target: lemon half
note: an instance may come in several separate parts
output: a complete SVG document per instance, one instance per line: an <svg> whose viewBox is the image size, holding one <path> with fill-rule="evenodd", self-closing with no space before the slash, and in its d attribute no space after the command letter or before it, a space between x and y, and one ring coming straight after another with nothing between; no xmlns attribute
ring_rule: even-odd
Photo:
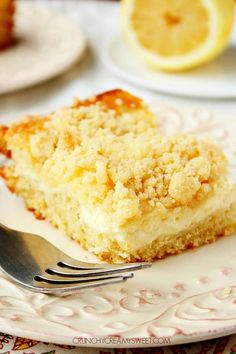
<svg viewBox="0 0 236 354"><path fill-rule="evenodd" d="M176 71L185 70L207 62L215 58L224 50L228 43L233 26L234 16L234 0L122 0L122 13L121 17L124 34L131 46L140 58L153 67L156 68L169 71Z"/></svg>

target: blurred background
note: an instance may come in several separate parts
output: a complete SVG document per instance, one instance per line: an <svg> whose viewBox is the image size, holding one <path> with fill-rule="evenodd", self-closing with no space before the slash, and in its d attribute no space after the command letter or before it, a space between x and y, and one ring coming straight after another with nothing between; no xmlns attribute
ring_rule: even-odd
<svg viewBox="0 0 236 354"><path fill-rule="evenodd" d="M175 72L168 72L148 67L136 53L123 34L122 25L121 1L112 0L16 0L16 4L14 29L17 41L9 48L0 50L0 109L2 118L9 122L26 113L45 113L62 105L69 104L74 96L84 98L92 94L116 88L126 89L144 98L149 102L165 102L173 104L190 105L200 105L212 109L220 109L234 114L236 110L236 58L235 40L232 36L224 53L209 64L201 66L189 71ZM165 21L173 27L179 21L177 17L168 11L165 15ZM3 3L10 0L0 0L0 10ZM137 16L142 16L142 8ZM181 43L181 35L176 42ZM162 1L163 5L169 2Z"/></svg>

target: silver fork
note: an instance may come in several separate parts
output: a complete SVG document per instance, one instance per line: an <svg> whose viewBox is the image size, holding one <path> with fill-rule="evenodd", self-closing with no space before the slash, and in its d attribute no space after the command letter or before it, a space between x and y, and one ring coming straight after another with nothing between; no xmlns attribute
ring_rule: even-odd
<svg viewBox="0 0 236 354"><path fill-rule="evenodd" d="M128 279L134 277L132 272L140 269L150 267L151 263L103 264L88 263L76 260L66 255L40 236L10 229L0 223L0 268L10 277L22 286L31 291L50 294L51 293L57 294L74 293L81 289L113 284L126 281Z"/></svg>

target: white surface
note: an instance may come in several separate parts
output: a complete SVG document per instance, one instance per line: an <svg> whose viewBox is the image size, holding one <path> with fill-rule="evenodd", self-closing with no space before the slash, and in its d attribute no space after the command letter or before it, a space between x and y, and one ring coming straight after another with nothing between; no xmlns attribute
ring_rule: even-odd
<svg viewBox="0 0 236 354"><path fill-rule="evenodd" d="M114 74L123 79L147 89L182 96L212 98L236 98L236 32L230 46L225 53L214 61L197 69L182 73L166 73L159 71L155 71L150 69L146 66L136 57L127 45L123 38L119 35L114 37L104 46L103 59L104 63Z"/></svg>
<svg viewBox="0 0 236 354"><path fill-rule="evenodd" d="M9 301L0 301L0 330L26 337L61 343L72 343L72 337L87 336L88 332L105 334L122 332L122 335L128 337L145 336L148 330L157 335L175 335L175 342L186 342L236 332L235 302L236 298L236 250L235 237L230 237L194 252L189 252L183 255L169 258L156 264L150 273L146 270L140 273L122 288L118 287L103 288L102 292L90 290L81 295L63 300L23 292L5 279L0 279L0 295ZM153 108L164 122L168 131L179 129L197 131L212 135L224 144L231 161L232 168L236 167L235 159L236 155L235 139L236 123L236 100L193 100L182 98L176 98L147 91L131 85L113 76L103 65L101 59L102 46L107 36L117 32L118 24L118 4L85 0L45 1L44 3L58 9L78 23L90 40L91 49L84 61L60 77L41 85L15 93L0 96L0 123L9 123L26 113L44 113L71 102L73 96L85 97L91 94L117 87L125 88L152 102L162 102L153 104ZM6 191L2 184L0 191L0 220L7 224L41 234L72 255L87 259L89 255L44 222L35 220L31 214L25 210L21 201ZM201 106L229 113L219 116L217 125L207 110L186 111L183 127L180 112L172 107L190 105ZM176 327L186 330L176 335ZM163 312L167 305L169 308L168 313ZM194 301L188 299L195 293ZM161 321L157 320L159 313L162 317ZM180 307L170 305L180 303ZM215 292L218 287L224 289ZM170 315L174 322L169 321ZM229 146L228 139L232 142Z"/></svg>
<svg viewBox="0 0 236 354"><path fill-rule="evenodd" d="M0 94L31 86L51 78L67 70L73 64L81 58L85 50L86 44L86 40L78 25L73 23L67 18L44 7L34 6L33 2L23 1L17 2L14 33L16 40L14 44L8 48L0 52Z"/></svg>

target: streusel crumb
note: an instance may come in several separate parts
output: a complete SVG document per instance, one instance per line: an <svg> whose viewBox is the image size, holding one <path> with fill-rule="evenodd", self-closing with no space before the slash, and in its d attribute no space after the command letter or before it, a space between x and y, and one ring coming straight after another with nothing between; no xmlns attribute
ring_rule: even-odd
<svg viewBox="0 0 236 354"><path fill-rule="evenodd" d="M212 190L212 183L226 170L226 160L220 149L211 142L199 141L192 136L180 135L169 137L165 136L160 133L156 119L139 100L135 101L136 109L134 113L128 96L126 111L120 101L125 102L124 93L114 101L113 97L105 100L103 95L97 102L93 99L86 101L86 105L76 102L72 108L63 108L45 118L37 117L29 117L13 126L7 135L8 149L18 146L19 150L14 153L27 155L25 161L28 166L29 162L40 177L48 186L58 188L65 183L72 184L79 198L85 199L92 205L97 205L113 215L121 226L132 218L140 216L158 206L162 211L182 206L192 205L197 201L204 199ZM118 103L118 110L113 109ZM20 148L24 146L24 152Z"/></svg>

